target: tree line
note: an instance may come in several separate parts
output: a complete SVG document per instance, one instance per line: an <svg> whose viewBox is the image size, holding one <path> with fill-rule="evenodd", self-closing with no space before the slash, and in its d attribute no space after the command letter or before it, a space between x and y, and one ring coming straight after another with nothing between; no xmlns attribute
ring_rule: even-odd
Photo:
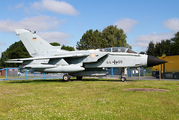
<svg viewBox="0 0 179 120"><path fill-rule="evenodd" d="M160 41L162 42L156 42L156 43L155 45L153 41L149 41L151 42L149 43L148 46L146 53L148 55L156 56L157 58L157 56L168 55L174 55L179 54L179 33L178 31L175 35L174 33L174 37L170 39L162 40Z"/></svg>

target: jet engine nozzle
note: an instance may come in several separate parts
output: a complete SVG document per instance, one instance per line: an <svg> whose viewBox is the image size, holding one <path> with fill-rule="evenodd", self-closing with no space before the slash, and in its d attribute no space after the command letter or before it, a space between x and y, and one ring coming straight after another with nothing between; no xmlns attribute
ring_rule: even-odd
<svg viewBox="0 0 179 120"><path fill-rule="evenodd" d="M153 56L148 55L147 64L148 68L149 67L161 64L168 62L166 61Z"/></svg>

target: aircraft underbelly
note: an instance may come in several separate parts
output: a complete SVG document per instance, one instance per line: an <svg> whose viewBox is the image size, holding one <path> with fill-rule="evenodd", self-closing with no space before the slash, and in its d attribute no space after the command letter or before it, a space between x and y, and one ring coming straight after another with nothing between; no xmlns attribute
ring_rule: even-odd
<svg viewBox="0 0 179 120"><path fill-rule="evenodd" d="M44 72L53 73L65 73L78 72L83 71L86 69L78 65L68 65L66 66L60 66L52 68L40 69L36 69L34 70Z"/></svg>
<svg viewBox="0 0 179 120"><path fill-rule="evenodd" d="M104 76L110 73L108 72L110 71L103 70L99 69L101 70L93 69L95 70L87 70L79 72L74 73L70 73L70 75L75 76Z"/></svg>

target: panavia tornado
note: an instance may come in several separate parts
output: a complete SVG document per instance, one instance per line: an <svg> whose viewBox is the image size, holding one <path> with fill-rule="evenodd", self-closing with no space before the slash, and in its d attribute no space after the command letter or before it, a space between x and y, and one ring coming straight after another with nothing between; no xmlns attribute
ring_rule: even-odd
<svg viewBox="0 0 179 120"><path fill-rule="evenodd" d="M45 73L67 73L63 75L63 79L64 81L68 81L70 80L70 76L75 76L79 80L83 78L83 76L104 76L108 74L109 72L104 68L121 68L121 80L124 81L127 79L124 76L124 68L130 67L131 68L145 66L152 66L160 64L167 62L165 61L152 56L140 54L138 54L130 49L129 48L121 47L116 47L106 48L91 50L69 51L63 50L62 51L61 46L53 46L51 45L47 42L37 35L35 31L31 31L26 29L18 29L14 31L16 31L17 37L18 35L29 53L32 57L28 58L24 58L12 59L5 62L10 63L20 63L22 64L18 67L20 68L33 69L33 70Z"/></svg>

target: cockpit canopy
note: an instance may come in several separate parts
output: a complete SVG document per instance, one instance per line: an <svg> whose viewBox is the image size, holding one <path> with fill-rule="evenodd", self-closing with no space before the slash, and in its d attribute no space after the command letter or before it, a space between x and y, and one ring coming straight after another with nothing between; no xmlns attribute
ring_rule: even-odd
<svg viewBox="0 0 179 120"><path fill-rule="evenodd" d="M128 48L122 47L112 47L110 48L103 48L99 50L102 52L118 52L131 53L137 53Z"/></svg>

